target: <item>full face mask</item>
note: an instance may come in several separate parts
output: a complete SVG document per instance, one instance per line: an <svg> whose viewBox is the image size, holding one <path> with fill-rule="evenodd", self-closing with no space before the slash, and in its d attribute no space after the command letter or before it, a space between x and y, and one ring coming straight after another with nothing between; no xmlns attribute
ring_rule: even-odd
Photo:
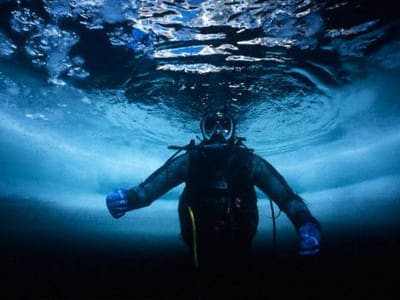
<svg viewBox="0 0 400 300"><path fill-rule="evenodd" d="M221 112L217 112L211 113L205 115L202 119L200 125L201 130L203 137L206 141L227 142L234 136L235 125L232 117L228 114Z"/></svg>

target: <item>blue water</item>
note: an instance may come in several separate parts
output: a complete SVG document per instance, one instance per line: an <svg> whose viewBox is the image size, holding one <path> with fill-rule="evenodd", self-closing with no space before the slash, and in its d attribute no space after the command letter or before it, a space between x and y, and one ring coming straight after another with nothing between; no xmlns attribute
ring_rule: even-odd
<svg viewBox="0 0 400 300"><path fill-rule="evenodd" d="M304 197L327 232L326 245L335 245L342 234L375 247L380 234L390 240L389 245L398 245L400 206L400 85L400 19L390 1L188 1L90 1L45 0L41 1L0 1L0 191L5 248L30 249L51 248L51 244L59 243L74 253L120 251L154 258L161 247L183 256L186 250L179 238L179 226L176 211L177 202L182 186L178 186L148 208L130 213L120 220L113 220L105 208L104 198L107 192L118 186L130 187L141 182L172 154L167 145L182 145L199 135L199 118L206 110L222 106L229 107L238 121L238 135L246 137L246 144L268 160L282 173L294 190ZM260 193L261 222L255 242L260 252L270 248L271 232L270 213L265 196ZM291 252L296 242L296 236L286 216L278 217L278 249ZM365 232L374 232L370 243Z"/></svg>

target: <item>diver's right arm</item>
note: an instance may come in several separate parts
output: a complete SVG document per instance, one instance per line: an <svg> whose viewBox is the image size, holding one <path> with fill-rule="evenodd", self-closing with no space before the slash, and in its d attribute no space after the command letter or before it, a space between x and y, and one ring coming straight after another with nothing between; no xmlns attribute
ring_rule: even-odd
<svg viewBox="0 0 400 300"><path fill-rule="evenodd" d="M108 194L106 198L106 204L108 209L113 217L116 218L122 217L127 211L147 206L151 204L155 200L170 190L186 180L189 163L189 154L183 154L167 162L148 177L145 181L130 189L119 188Z"/></svg>

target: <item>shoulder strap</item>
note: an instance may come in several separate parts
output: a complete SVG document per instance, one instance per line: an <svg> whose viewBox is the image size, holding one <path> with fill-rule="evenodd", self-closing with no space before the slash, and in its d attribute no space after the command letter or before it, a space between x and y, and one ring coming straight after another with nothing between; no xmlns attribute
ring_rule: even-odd
<svg viewBox="0 0 400 300"><path fill-rule="evenodd" d="M180 146L172 145L168 146L168 149L177 150L166 162L167 163L176 157L181 151L186 150L186 151L192 149L196 147L195 141L192 138L188 144L184 146Z"/></svg>

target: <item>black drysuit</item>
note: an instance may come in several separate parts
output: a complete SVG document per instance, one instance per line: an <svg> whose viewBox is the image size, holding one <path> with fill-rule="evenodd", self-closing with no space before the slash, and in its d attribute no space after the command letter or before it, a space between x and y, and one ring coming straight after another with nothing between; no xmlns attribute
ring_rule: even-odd
<svg viewBox="0 0 400 300"><path fill-rule="evenodd" d="M271 164L245 147L234 144L226 147L194 147L185 153L170 160L157 170L139 185L129 190L127 196L130 210L150 205L155 200L171 189L184 182L185 186L179 200L179 214L182 236L185 242L192 248L195 242L200 254L220 249L248 249L256 232L258 224L258 212L255 185L279 206L297 229L309 221L320 227L319 222L312 215L301 197L294 193L285 180Z"/></svg>

